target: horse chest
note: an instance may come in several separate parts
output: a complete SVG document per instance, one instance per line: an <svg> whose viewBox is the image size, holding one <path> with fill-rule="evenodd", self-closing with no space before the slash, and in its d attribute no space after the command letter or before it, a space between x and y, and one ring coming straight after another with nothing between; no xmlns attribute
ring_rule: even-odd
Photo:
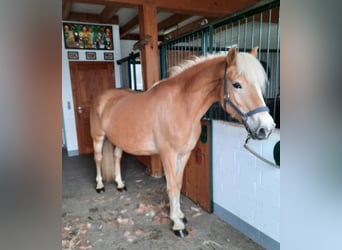
<svg viewBox="0 0 342 250"><path fill-rule="evenodd" d="M158 136L159 140L158 141L158 147L161 148L165 146L172 148L176 152L184 154L190 151L194 148L196 144L201 131L200 123L197 122L191 125L189 123L188 126L181 126L176 123L172 123L172 126L167 128L168 132L164 132L162 128L161 131L164 136Z"/></svg>

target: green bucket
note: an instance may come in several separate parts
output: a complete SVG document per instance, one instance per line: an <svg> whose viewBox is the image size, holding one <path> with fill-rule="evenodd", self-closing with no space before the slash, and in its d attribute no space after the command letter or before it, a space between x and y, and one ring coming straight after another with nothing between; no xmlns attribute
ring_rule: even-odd
<svg viewBox="0 0 342 250"><path fill-rule="evenodd" d="M275 145L273 151L273 156L275 161L278 166L280 166L280 141L278 141Z"/></svg>

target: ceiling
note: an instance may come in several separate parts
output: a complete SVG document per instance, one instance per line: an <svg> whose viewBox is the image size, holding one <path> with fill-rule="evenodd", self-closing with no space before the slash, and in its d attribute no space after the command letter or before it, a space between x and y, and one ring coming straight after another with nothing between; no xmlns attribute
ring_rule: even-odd
<svg viewBox="0 0 342 250"><path fill-rule="evenodd" d="M139 5L144 4L155 4L157 8L158 34L158 40L162 40L169 39L197 28L204 24L212 22L221 18L226 15L230 14L245 8L260 1L257 0L194 0L184 0L180 3L179 1L161 0L120 0L116 1L112 0L63 0L62 15L63 21L71 21L92 23L115 24L119 25L120 29L120 39L139 40Z"/></svg>

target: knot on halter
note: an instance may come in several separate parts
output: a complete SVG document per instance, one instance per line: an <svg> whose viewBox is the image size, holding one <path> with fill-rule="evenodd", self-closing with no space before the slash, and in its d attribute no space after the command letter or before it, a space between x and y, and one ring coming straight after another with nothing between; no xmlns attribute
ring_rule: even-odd
<svg viewBox="0 0 342 250"><path fill-rule="evenodd" d="M228 90L227 75L226 77L227 68L227 64L225 61L224 76L224 108L227 113L226 106L228 103L240 116L244 125L245 125L249 133L250 131L249 127L247 124L248 117L260 112L269 112L269 108L266 106L262 106L245 113L240 110L232 101L229 96Z"/></svg>

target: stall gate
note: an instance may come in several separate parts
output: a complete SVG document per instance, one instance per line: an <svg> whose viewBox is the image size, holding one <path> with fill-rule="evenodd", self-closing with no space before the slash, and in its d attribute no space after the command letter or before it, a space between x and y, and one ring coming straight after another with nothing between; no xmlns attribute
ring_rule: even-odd
<svg viewBox="0 0 342 250"><path fill-rule="evenodd" d="M170 68L196 56L204 56L208 54L222 53L226 54L230 47L237 46L239 51L248 52L255 46L259 46L258 58L263 65L268 76L269 80L264 97L278 128L280 128L280 121L279 117L280 107L279 60L280 62L280 27L279 16L280 0L273 1L262 1L245 10L228 16L214 23L206 25L190 33L184 35L164 42L159 46L160 64L160 73L161 79L168 77L168 73ZM182 192L194 201L198 203L210 213L212 210L211 202L212 198L211 178L211 144L211 120L216 120L235 121L221 107L219 103L215 103L208 111L202 120L202 134L187 164L184 175L183 187ZM205 180L197 174L199 171L205 178Z"/></svg>

